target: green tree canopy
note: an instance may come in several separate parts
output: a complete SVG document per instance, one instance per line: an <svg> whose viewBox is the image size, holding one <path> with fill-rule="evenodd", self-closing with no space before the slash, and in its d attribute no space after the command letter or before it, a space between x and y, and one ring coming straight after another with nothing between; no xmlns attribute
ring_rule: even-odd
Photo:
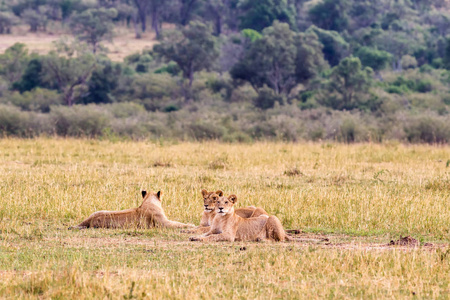
<svg viewBox="0 0 450 300"><path fill-rule="evenodd" d="M28 63L29 59L28 55L28 51L24 43L15 43L14 45L5 50L4 54L0 54L0 75L1 75L12 84L20 79Z"/></svg>
<svg viewBox="0 0 450 300"><path fill-rule="evenodd" d="M85 41L92 46L92 49L94 53L98 50L99 43L104 40L111 40L113 35L114 25L112 21L117 15L117 10L113 8L108 9L102 8L97 9L88 9L80 13L76 14L72 17L71 26L72 31L80 40Z"/></svg>
<svg viewBox="0 0 450 300"><path fill-rule="evenodd" d="M345 58L332 70L329 81L325 85L325 90L327 91L320 99L321 104L340 110L347 109L349 110L355 108L367 98L368 92L372 82L373 72L371 68L367 67L363 69L359 58L351 56L346 58Z"/></svg>
<svg viewBox="0 0 450 300"><path fill-rule="evenodd" d="M315 76L322 68L326 66L321 50L322 45L319 42L317 37L314 33L298 34L290 30L288 24L275 21L273 25L263 30L262 37L252 42L246 50L243 57L231 70L231 76L236 80L242 80L250 83L257 92L265 85L273 89L276 94L281 94L288 95L294 86L301 82L304 82Z"/></svg>
<svg viewBox="0 0 450 300"><path fill-rule="evenodd" d="M209 27L202 23L194 21L180 31L174 31L164 37L161 43L154 46L154 52L158 54L168 62L173 61L177 64L182 72L183 77L188 80L189 90L192 86L195 72L211 68L213 64L218 56L218 51L215 37L213 36Z"/></svg>
<svg viewBox="0 0 450 300"><path fill-rule="evenodd" d="M448 39L447 40L445 50L443 61L444 65L445 68L450 70L450 38Z"/></svg>
<svg viewBox="0 0 450 300"><path fill-rule="evenodd" d="M376 73L382 70L388 65L392 58L392 55L385 51L369 47L361 47L354 55L359 58L362 64L365 66L371 67Z"/></svg>
<svg viewBox="0 0 450 300"><path fill-rule="evenodd" d="M306 32L308 33L312 33L316 34L319 40L323 45L322 51L325 58L331 66L335 66L340 62L342 58L346 57L349 53L349 45L342 37L338 32L334 31L330 31L321 29L313 25L308 28Z"/></svg>
<svg viewBox="0 0 450 300"><path fill-rule="evenodd" d="M276 20L281 22L288 23L291 27L295 26L294 16L295 18L295 12L288 4L287 0L240 0L238 6L242 13L239 28L244 29L248 28L260 31L269 26Z"/></svg>
<svg viewBox="0 0 450 300"><path fill-rule="evenodd" d="M309 16L312 22L317 26L325 30L342 31L346 29L348 25L349 21L347 14L347 12L349 5L349 0L324 0L309 10Z"/></svg>
<svg viewBox="0 0 450 300"><path fill-rule="evenodd" d="M11 33L11 31L12 27L18 24L19 24L19 20L12 12L4 11L0 11L0 34L7 34Z"/></svg>
<svg viewBox="0 0 450 300"><path fill-rule="evenodd" d="M92 74L96 64L96 60L93 54L88 52L82 45L74 45L61 44L58 51L51 51L48 55L43 58L43 80L54 87L63 94L63 99L67 106L71 106L74 104L75 94L78 88L83 87L87 88L86 83Z"/></svg>

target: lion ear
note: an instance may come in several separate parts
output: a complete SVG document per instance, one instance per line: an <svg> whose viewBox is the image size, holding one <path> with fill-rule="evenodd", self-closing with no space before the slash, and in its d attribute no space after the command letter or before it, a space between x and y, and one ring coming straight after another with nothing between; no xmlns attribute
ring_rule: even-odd
<svg viewBox="0 0 450 300"><path fill-rule="evenodd" d="M237 196L233 194L234 195L230 195L228 198L228 200L229 200L235 204L237 201Z"/></svg>
<svg viewBox="0 0 450 300"><path fill-rule="evenodd" d="M158 199L160 200L162 193L161 191L158 191L157 194L156 194Z"/></svg>
<svg viewBox="0 0 450 300"><path fill-rule="evenodd" d="M218 194L220 198L221 197L223 196L223 192L221 190L217 190L216 192L217 196Z"/></svg>
<svg viewBox="0 0 450 300"><path fill-rule="evenodd" d="M204 198L208 193L207 190L204 189L203 188L201 192Z"/></svg>
<svg viewBox="0 0 450 300"><path fill-rule="evenodd" d="M143 198L145 198L146 194L147 196L147 191L143 190L141 191L142 197Z"/></svg>

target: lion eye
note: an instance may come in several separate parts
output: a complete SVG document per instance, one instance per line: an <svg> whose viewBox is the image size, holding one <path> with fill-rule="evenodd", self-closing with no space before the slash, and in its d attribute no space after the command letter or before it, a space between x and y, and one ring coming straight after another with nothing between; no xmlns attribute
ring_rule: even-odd
<svg viewBox="0 0 450 300"><path fill-rule="evenodd" d="M228 201L226 201L225 204L228 204Z"/></svg>

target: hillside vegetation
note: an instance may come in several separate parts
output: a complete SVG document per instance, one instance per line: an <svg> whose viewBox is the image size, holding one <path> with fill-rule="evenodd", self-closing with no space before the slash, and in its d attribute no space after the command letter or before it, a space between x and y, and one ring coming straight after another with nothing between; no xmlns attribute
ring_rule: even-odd
<svg viewBox="0 0 450 300"><path fill-rule="evenodd" d="M28 137L44 135L191 140L214 140L247 142L257 140L329 140L347 142L398 140L413 143L448 143L450 139L450 6L445 0L332 0L314 1L292 0L169 0L56 1L48 0L6 0L0 3L0 36L5 45L11 45L0 56L0 131L5 135ZM44 46L27 46L27 38L43 35ZM10 44L19 35L23 35L23 43ZM55 34L53 46L49 47L49 34Z"/></svg>

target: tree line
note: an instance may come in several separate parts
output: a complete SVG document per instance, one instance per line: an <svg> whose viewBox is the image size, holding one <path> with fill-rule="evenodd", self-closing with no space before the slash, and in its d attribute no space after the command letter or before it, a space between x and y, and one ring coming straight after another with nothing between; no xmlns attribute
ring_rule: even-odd
<svg viewBox="0 0 450 300"><path fill-rule="evenodd" d="M364 140L389 138L388 129L379 128L384 121L401 122L401 115L410 120L420 119L413 130L401 125L399 139L411 141L449 142L450 136L437 129L450 110L450 41L449 37L450 17L446 0L325 0L321 1L255 0L185 0L83 1L21 0L1 2L0 7L0 34L10 34L18 24L29 24L29 31L45 31L49 22L57 22L77 38L74 42L60 41L55 49L46 55L29 53L24 44L16 44L0 54L1 102L19 107L24 111L48 113L58 105L65 106L130 102L140 105L148 112L172 114L188 111L199 105L208 110L215 110L216 101L241 107L235 119L242 118L246 111L256 110L263 122L267 112L284 106L311 112L338 111L369 116L374 119L374 130ZM122 62L113 62L107 56L104 41L112 40L116 26L134 27L137 39L144 31L153 30L158 40L154 48L130 55ZM328 138L323 123L314 136ZM350 123L341 120L335 125L344 128ZM358 140L353 132L345 141ZM175 29L163 28L166 23L175 24ZM244 134L259 136L250 130Z"/></svg>

